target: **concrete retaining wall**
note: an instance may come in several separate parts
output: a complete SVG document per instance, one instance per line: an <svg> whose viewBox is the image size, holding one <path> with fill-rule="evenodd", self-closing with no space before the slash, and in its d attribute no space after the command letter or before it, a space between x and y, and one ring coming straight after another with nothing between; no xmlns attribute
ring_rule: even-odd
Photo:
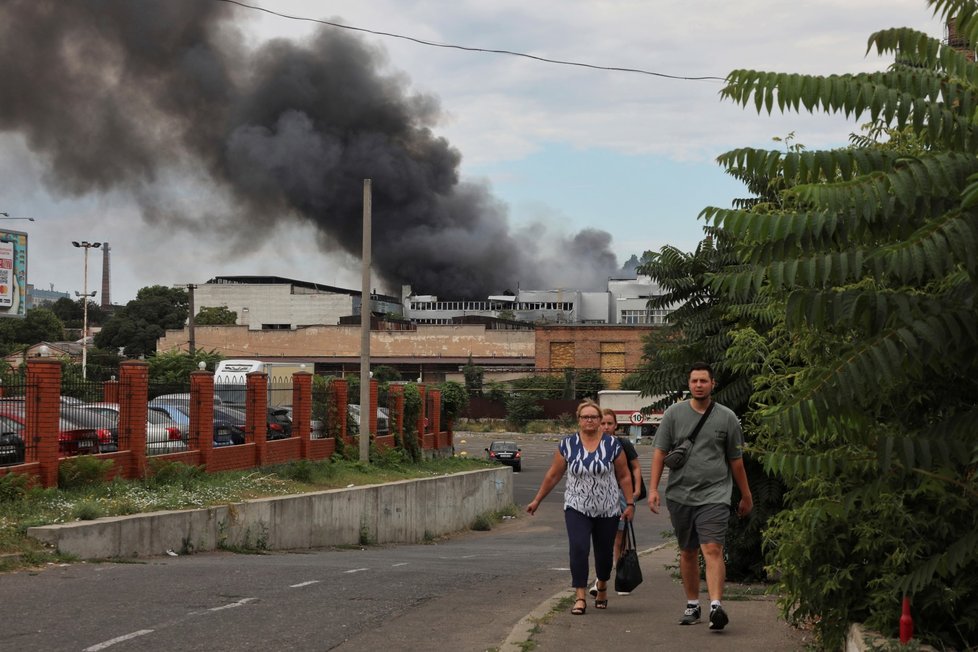
<svg viewBox="0 0 978 652"><path fill-rule="evenodd" d="M387 484L331 490L302 495L259 499L203 509L158 512L28 528L28 535L53 546L60 552L84 559L125 558L162 555L168 550L184 553L222 548L295 549L357 544L364 540L374 543L412 543L469 527L479 515L501 509L513 503L513 481L511 468L500 467L425 479L401 481Z"/></svg>

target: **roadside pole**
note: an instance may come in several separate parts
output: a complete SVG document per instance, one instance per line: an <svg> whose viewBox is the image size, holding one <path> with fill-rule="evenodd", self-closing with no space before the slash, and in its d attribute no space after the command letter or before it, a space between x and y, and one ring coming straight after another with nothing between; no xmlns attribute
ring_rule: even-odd
<svg viewBox="0 0 978 652"><path fill-rule="evenodd" d="M360 389L359 460L364 463L369 462L370 418L372 407L370 403L370 360L371 276L370 272L371 260L371 217L372 206L371 179L363 179L362 271L360 316L361 346Z"/></svg>

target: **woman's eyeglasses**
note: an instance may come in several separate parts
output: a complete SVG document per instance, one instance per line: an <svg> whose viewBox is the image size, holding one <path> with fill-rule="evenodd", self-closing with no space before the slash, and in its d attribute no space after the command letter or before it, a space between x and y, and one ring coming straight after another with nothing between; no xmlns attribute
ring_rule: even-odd
<svg viewBox="0 0 978 652"><path fill-rule="evenodd" d="M599 420L601 416L593 415L581 415L579 420Z"/></svg>

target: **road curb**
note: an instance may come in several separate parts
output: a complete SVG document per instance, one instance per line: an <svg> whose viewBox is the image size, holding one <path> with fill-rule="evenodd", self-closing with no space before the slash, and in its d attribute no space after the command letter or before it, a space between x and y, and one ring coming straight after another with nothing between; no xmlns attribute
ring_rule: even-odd
<svg viewBox="0 0 978 652"><path fill-rule="evenodd" d="M525 649L522 645L532 639L535 628L539 625L540 621L553 611L559 602L566 597L573 595L573 588L566 588L543 601L529 613L516 623L504 642L498 648L499 652L521 652ZM639 556L646 556L670 545L674 546L676 542L666 542L638 552Z"/></svg>

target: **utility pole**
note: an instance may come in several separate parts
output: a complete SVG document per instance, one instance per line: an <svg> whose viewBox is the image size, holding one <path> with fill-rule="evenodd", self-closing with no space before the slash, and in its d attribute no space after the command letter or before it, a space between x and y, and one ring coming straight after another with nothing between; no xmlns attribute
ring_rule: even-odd
<svg viewBox="0 0 978 652"><path fill-rule="evenodd" d="M188 291L189 299L189 313L188 322L189 344L189 353L192 358L195 353L195 313L194 290L198 287L194 284L187 284L186 287Z"/></svg>
<svg viewBox="0 0 978 652"><path fill-rule="evenodd" d="M89 294L87 288L87 270L88 252L90 248L99 248L102 244L98 242L91 243L87 241L78 242L72 241L74 247L84 249L83 293L80 295L76 290L75 295L83 297L83 326L82 349L82 374L83 380L87 380L87 342L88 334L87 325L88 303L89 297L95 295L95 291Z"/></svg>
<svg viewBox="0 0 978 652"><path fill-rule="evenodd" d="M360 414L359 439L359 461L369 463L370 418L373 408L370 402L370 302L371 276L370 272L371 258L371 222L372 202L371 179L363 179L363 211L361 309L360 319L361 323Z"/></svg>

